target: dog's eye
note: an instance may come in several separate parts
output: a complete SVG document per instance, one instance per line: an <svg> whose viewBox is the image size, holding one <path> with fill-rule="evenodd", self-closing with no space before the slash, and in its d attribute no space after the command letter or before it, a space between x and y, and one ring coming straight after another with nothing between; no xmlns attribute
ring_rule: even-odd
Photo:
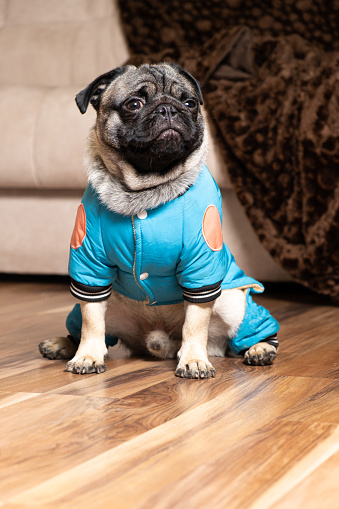
<svg viewBox="0 0 339 509"><path fill-rule="evenodd" d="M189 99L184 102L184 105L190 109L194 109L197 105L196 101L192 99Z"/></svg>
<svg viewBox="0 0 339 509"><path fill-rule="evenodd" d="M134 112L139 110L144 106L143 102L139 99L135 98L132 98L125 103L124 106L127 110Z"/></svg>

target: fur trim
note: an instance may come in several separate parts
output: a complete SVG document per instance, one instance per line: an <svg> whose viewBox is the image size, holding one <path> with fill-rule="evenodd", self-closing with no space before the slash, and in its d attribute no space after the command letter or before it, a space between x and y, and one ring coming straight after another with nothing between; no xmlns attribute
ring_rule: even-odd
<svg viewBox="0 0 339 509"><path fill-rule="evenodd" d="M207 128L205 133L202 145L196 150L182 163L177 166L175 170L181 169L179 176L173 180L163 183L151 188L138 191L134 191L127 188L119 179L108 170L99 154L93 154L93 147L89 142L85 154L85 166L89 177L89 181L99 196L100 201L110 210L116 213L127 216L135 215L145 210L150 210L176 198L186 192L190 186L194 184L199 175L206 158L208 142Z"/></svg>

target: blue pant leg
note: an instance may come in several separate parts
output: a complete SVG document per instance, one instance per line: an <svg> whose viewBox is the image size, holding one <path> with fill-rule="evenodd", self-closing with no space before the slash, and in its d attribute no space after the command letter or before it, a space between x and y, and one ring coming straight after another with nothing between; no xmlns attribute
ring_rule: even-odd
<svg viewBox="0 0 339 509"><path fill-rule="evenodd" d="M272 317L267 309L258 305L253 301L250 290L248 290L246 296L246 305L244 318L237 332L236 336L228 341L229 346L234 354L238 354L242 351L247 349L256 344L277 333L280 327L277 321Z"/></svg>
<svg viewBox="0 0 339 509"><path fill-rule="evenodd" d="M67 317L66 322L66 327L70 335L80 342L81 336L82 319L81 310L80 304L77 303ZM117 343L118 339L117 337L106 334L105 337L106 347L113 346Z"/></svg>

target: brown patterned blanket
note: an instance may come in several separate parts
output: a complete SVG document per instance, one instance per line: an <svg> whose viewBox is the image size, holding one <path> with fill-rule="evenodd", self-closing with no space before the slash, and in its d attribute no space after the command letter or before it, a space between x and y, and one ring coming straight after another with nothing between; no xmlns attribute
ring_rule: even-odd
<svg viewBox="0 0 339 509"><path fill-rule="evenodd" d="M270 2L251 0L160 1L156 0L120 0L121 16L132 54L129 62L138 65L145 62L175 61L192 73L202 84L206 108L210 116L213 130L222 150L235 191L262 243L276 261L300 283L339 302L339 64L338 13L331 2L304 0L274 0Z"/></svg>

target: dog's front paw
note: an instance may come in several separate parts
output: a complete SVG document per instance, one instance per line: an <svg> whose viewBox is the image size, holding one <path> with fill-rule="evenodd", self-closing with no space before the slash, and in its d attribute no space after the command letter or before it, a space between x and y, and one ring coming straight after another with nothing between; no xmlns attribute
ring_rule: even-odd
<svg viewBox="0 0 339 509"><path fill-rule="evenodd" d="M185 361L181 359L180 360L175 371L175 375L182 378L201 379L215 377L216 371L212 365L212 364L207 361L199 360L193 360Z"/></svg>
<svg viewBox="0 0 339 509"><path fill-rule="evenodd" d="M75 355L77 348L76 346L69 337L55 337L57 338L49 339L44 341L39 344L39 350L42 356L46 358L55 360L58 359L71 359Z"/></svg>
<svg viewBox="0 0 339 509"><path fill-rule="evenodd" d="M261 342L254 345L247 350L244 356L244 360L245 364L252 365L268 365L272 364L277 355L277 350L274 346L269 344L265 342Z"/></svg>
<svg viewBox="0 0 339 509"><path fill-rule="evenodd" d="M69 372L76 374L81 374L102 373L106 371L106 366L103 361L99 361L90 356L76 356L67 363L64 371Z"/></svg>

